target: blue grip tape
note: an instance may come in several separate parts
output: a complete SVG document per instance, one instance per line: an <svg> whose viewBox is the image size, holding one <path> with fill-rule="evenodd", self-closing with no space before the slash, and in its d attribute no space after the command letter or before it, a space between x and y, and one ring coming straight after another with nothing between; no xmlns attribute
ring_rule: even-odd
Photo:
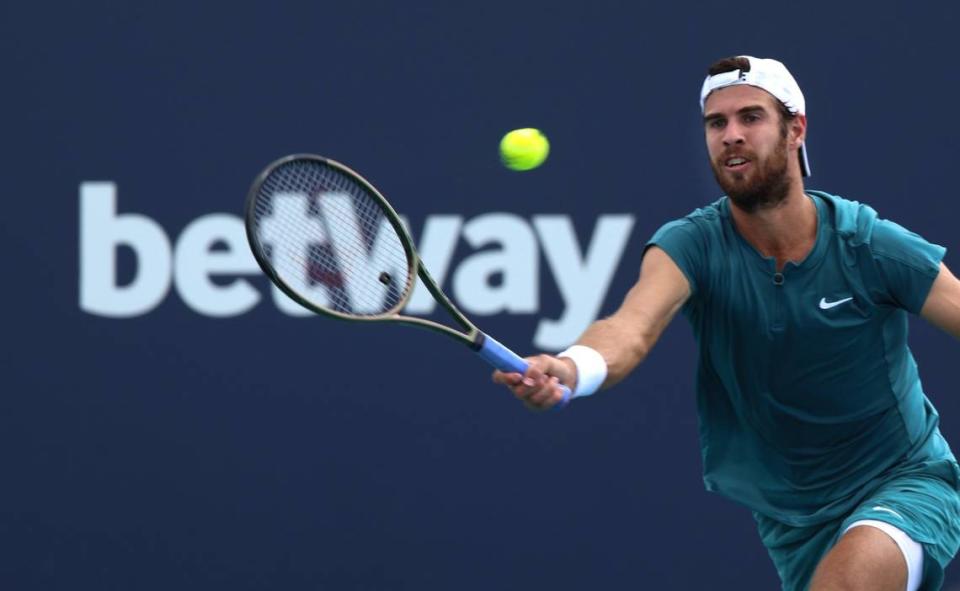
<svg viewBox="0 0 960 591"><path fill-rule="evenodd" d="M497 369L503 372L514 372L524 374L530 365L525 360L509 349L488 335L484 334L483 342L481 347L477 352L480 357ZM571 398L571 393L568 387L560 383L563 394L563 398L557 407L561 408L567 405Z"/></svg>

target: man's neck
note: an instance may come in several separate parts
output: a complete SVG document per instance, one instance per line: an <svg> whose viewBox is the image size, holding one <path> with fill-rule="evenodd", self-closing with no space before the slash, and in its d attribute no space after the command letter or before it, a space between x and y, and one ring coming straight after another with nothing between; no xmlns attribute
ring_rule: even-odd
<svg viewBox="0 0 960 591"><path fill-rule="evenodd" d="M776 206L747 213L730 201L730 210L737 229L743 237L764 256L776 258L777 271L782 270L787 261L802 262L812 249L816 241L818 219L816 205L804 192L802 185L798 185Z"/></svg>

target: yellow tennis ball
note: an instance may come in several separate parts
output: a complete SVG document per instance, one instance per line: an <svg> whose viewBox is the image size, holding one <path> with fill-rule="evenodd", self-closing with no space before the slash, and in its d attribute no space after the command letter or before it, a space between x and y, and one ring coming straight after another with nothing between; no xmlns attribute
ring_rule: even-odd
<svg viewBox="0 0 960 591"><path fill-rule="evenodd" d="M503 164L511 170L520 171L530 170L539 166L545 161L549 153L549 143L547 139L538 129L530 128L512 130L504 136L500 143L500 153Z"/></svg>

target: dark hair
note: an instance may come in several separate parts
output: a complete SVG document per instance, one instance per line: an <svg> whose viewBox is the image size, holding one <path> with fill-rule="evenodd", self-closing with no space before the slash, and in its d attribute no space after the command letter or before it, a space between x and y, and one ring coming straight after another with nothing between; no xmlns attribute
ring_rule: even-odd
<svg viewBox="0 0 960 591"><path fill-rule="evenodd" d="M747 58L738 56L731 56L714 62L708 69L708 75L711 76L736 70L740 70L744 72L750 71L751 67L749 60Z"/></svg>
<svg viewBox="0 0 960 591"><path fill-rule="evenodd" d="M723 73L739 70L743 72L749 72L751 68L750 62L747 58L739 56L731 56L719 60L713 63L708 69L708 75L712 76ZM789 122L795 118L796 114L790 112L782 102L774 97L774 100L778 108L780 115L780 131L782 137L786 137Z"/></svg>

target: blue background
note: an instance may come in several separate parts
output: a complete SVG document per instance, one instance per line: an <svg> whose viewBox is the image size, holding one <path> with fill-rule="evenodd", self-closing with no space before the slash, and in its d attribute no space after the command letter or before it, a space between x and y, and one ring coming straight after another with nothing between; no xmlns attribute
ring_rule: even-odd
<svg viewBox="0 0 960 591"><path fill-rule="evenodd" d="M0 411L0 587L8 589L770 589L779 584L747 511L702 490L692 383L695 348L684 320L674 322L646 363L616 389L548 416L529 413L489 381L483 363L425 332L284 317L267 299L247 314L217 320L194 313L172 291L155 311L128 320L83 313L78 304L79 184L93 179L117 182L120 210L150 216L174 239L190 221L214 211L239 215L252 177L276 156L303 151L328 155L354 166L395 201L416 227L429 214L570 214L583 244L602 213L633 213L637 222L602 309L610 314L636 277L643 243L657 226L719 196L706 162L696 95L708 64L740 52L783 60L807 94L812 177L807 185L860 200L949 250L947 264L956 264L957 58L955 39L960 9L955 3L816 2L749 5L698 3L329 2L197 3L4 3L1 7L4 209L0 222L4 267ZM960 407L952 376L960 350L954 340L917 320L911 339L928 394L940 410L947 440L960 442ZM536 125L549 135L554 150L543 168L519 175L500 167L495 146L505 130ZM559 293L545 274L539 313L476 318L483 328L524 353L538 321L561 313ZM960 574L948 571L948 586L960 587ZM250 281L266 294L266 279Z"/></svg>

